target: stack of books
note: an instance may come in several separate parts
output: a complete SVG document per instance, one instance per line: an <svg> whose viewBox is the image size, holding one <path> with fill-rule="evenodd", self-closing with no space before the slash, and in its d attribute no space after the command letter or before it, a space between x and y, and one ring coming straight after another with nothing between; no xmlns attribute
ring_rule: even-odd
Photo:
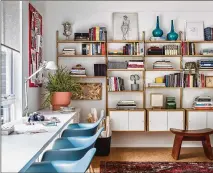
<svg viewBox="0 0 213 173"><path fill-rule="evenodd" d="M143 60L129 60L128 63L127 69L144 69L144 64Z"/></svg>
<svg viewBox="0 0 213 173"><path fill-rule="evenodd" d="M203 74L199 74L199 78L196 77L196 74L184 74L184 87L205 87L205 75Z"/></svg>
<svg viewBox="0 0 213 173"><path fill-rule="evenodd" d="M82 77L86 76L86 72L85 68L84 68L79 64L74 67L72 67L70 74L71 72L71 76L78 77Z"/></svg>
<svg viewBox="0 0 213 173"><path fill-rule="evenodd" d="M166 41L166 37L164 36L160 37L150 37L150 41Z"/></svg>
<svg viewBox="0 0 213 173"><path fill-rule="evenodd" d="M166 87L165 84L166 83L150 83L149 82L148 87Z"/></svg>
<svg viewBox="0 0 213 173"><path fill-rule="evenodd" d="M202 55L212 55L213 57L213 49L203 49L202 51Z"/></svg>
<svg viewBox="0 0 213 173"><path fill-rule="evenodd" d="M89 40L94 41L105 41L106 35L106 27L102 27L96 26L97 27L93 27L89 29Z"/></svg>
<svg viewBox="0 0 213 173"><path fill-rule="evenodd" d="M140 50L139 43L130 43L132 44L127 44L124 46L123 47L123 55L141 55L144 53L142 52L144 51Z"/></svg>
<svg viewBox="0 0 213 173"><path fill-rule="evenodd" d="M213 69L213 60L211 59L201 59L203 60L198 60L197 62L199 69Z"/></svg>
<svg viewBox="0 0 213 173"><path fill-rule="evenodd" d="M109 77L108 80L108 91L121 91L125 90L124 85L124 80L120 77Z"/></svg>
<svg viewBox="0 0 213 173"><path fill-rule="evenodd" d="M123 101L119 101L116 106L116 109L125 109L123 110L128 109L136 109L137 108L136 103L135 101L131 100L121 100Z"/></svg>
<svg viewBox="0 0 213 173"><path fill-rule="evenodd" d="M213 39L213 28L209 27L205 28L204 29L204 37L205 41L212 41Z"/></svg>
<svg viewBox="0 0 213 173"><path fill-rule="evenodd" d="M193 108L195 109L202 110L206 110L213 109L213 103L212 99L208 96L206 97L196 97L193 103Z"/></svg>
<svg viewBox="0 0 213 173"><path fill-rule="evenodd" d="M105 55L105 50L106 52L105 48L105 44L103 43L96 43L94 44L82 44L82 55Z"/></svg>
<svg viewBox="0 0 213 173"><path fill-rule="evenodd" d="M63 55L76 55L76 50L72 48L64 48L62 52Z"/></svg>
<svg viewBox="0 0 213 173"><path fill-rule="evenodd" d="M172 63L170 61L166 61L165 60L161 61L156 61L153 65L153 69L173 69Z"/></svg>

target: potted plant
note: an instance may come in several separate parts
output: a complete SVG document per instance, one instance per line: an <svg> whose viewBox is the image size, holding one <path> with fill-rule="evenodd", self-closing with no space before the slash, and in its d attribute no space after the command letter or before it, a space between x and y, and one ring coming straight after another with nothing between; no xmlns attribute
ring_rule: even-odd
<svg viewBox="0 0 213 173"><path fill-rule="evenodd" d="M62 107L65 107L69 105L71 101L71 98L72 94L76 94L81 92L81 88L77 78L71 76L69 70L65 67L60 66L58 69L54 74L49 73L47 79L48 77L48 81L45 86L45 98L43 106L46 107L50 105L51 103L53 111L54 110L59 110L61 106Z"/></svg>

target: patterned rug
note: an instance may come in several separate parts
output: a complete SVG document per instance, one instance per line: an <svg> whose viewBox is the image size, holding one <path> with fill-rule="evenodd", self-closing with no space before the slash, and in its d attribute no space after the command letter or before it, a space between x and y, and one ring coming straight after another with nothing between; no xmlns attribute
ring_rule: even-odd
<svg viewBox="0 0 213 173"><path fill-rule="evenodd" d="M111 161L109 162L101 161L100 166L100 173L213 173L213 162L117 162Z"/></svg>

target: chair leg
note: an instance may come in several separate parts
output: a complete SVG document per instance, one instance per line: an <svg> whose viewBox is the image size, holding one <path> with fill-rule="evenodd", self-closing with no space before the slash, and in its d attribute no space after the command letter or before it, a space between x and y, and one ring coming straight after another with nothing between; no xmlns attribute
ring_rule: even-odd
<svg viewBox="0 0 213 173"><path fill-rule="evenodd" d="M206 139L202 141L202 143L204 151L205 154L208 159L213 160L213 155L212 151L210 138L209 135L206 135L205 138Z"/></svg>
<svg viewBox="0 0 213 173"><path fill-rule="evenodd" d="M95 173L95 172L93 168L91 163L90 166L90 171L91 173Z"/></svg>
<svg viewBox="0 0 213 173"><path fill-rule="evenodd" d="M179 158L181 148L183 137L184 136L176 135L174 141L172 153L172 157L176 160L180 159Z"/></svg>

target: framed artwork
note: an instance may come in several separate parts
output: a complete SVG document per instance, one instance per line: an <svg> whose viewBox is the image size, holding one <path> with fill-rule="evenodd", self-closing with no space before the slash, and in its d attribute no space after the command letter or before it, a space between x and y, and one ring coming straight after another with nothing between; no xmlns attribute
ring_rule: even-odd
<svg viewBox="0 0 213 173"><path fill-rule="evenodd" d="M213 88L213 76L206 76L205 79L205 87L212 88Z"/></svg>
<svg viewBox="0 0 213 173"><path fill-rule="evenodd" d="M80 94L76 94L72 96L72 100L101 100L102 98L102 83L81 83L81 87L82 91Z"/></svg>
<svg viewBox="0 0 213 173"><path fill-rule="evenodd" d="M114 40L138 40L139 36L138 27L138 13L119 13L115 12L117 13L113 13L113 34Z"/></svg>
<svg viewBox="0 0 213 173"><path fill-rule="evenodd" d="M39 69L43 61L42 56L42 17L36 9L30 4L29 5L29 76ZM42 72L40 72L32 78L29 82L29 87L37 87L42 86L42 80L43 76Z"/></svg>
<svg viewBox="0 0 213 173"><path fill-rule="evenodd" d="M186 40L189 41L189 40L196 41L200 41L198 40L203 41L204 39L204 23L203 21L193 22L187 21L185 25Z"/></svg>

